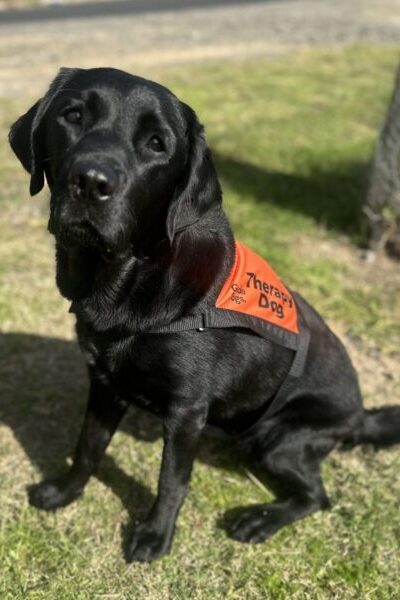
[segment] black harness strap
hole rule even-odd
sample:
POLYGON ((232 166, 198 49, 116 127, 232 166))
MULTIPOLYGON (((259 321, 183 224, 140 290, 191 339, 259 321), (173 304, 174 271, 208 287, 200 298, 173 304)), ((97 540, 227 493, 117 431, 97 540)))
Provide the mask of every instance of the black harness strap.
MULTIPOLYGON (((296 387, 298 379, 303 373, 307 357, 310 340, 310 332, 299 310, 300 332, 293 338, 279 339, 274 328, 258 330, 246 319, 246 315, 236 313, 234 319, 227 315, 230 311, 212 309, 207 313, 185 317, 165 325, 150 330, 145 333, 171 333, 195 330, 201 332, 208 329, 240 327, 254 330, 259 335, 271 341, 295 350, 295 355, 289 371, 284 381, 261 417, 245 431, 237 435, 246 435, 254 431, 261 420, 272 417, 280 411, 286 403, 291 392, 296 387)), ((214 426, 207 426, 207 430, 214 431, 214 426)))
POLYGON ((193 330, 203 331, 207 329, 232 328, 240 328, 250 330, 262 337, 267 339, 292 350, 297 350, 301 333, 297 334, 293 333, 255 316, 250 315, 237 312, 233 310, 219 309, 215 307, 210 307, 203 312, 195 315, 190 315, 171 322, 167 324, 152 328, 142 333, 169 333, 193 330))
POLYGON ((282 407, 286 404, 289 394, 297 383, 298 378, 302 375, 304 368, 307 356, 310 339, 310 334, 308 330, 303 330, 299 335, 299 344, 292 364, 288 374, 263 416, 264 417, 271 417, 278 413, 282 407))
MULTIPOLYGON (((297 307, 300 327, 298 335, 256 317, 229 310, 212 307, 202 313, 187 316, 163 325, 150 329, 137 332, 143 334, 162 334, 177 333, 187 331, 194 331, 203 332, 210 329, 225 328, 237 329, 238 328, 250 330, 260 336, 274 343, 295 351, 295 355, 288 374, 270 403, 261 417, 245 431, 232 435, 237 437, 244 436, 252 433, 263 419, 273 417, 282 409, 290 398, 291 393, 296 389, 298 379, 303 373, 307 357, 310 340, 310 331, 298 305, 297 307)), ((207 425, 206 429, 212 432, 219 437, 227 435, 221 430, 211 425, 207 425)), ((76 312, 75 302, 72 302, 69 312, 76 312)))
POLYGON ((196 330, 201 331, 205 330, 206 326, 205 316, 201 314, 198 315, 188 316, 161 326, 153 328, 143 333, 172 333, 185 331, 192 330, 196 330))

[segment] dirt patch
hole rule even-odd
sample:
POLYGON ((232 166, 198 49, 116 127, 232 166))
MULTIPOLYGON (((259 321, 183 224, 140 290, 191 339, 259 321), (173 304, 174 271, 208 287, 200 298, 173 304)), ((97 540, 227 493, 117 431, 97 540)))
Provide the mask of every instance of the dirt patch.
POLYGON ((359 375, 360 382, 364 397, 366 406, 371 407, 375 407, 390 404, 400 404, 400 379, 399 356, 396 357, 384 355, 375 344, 355 339, 348 335, 341 324, 334 322, 329 322, 331 327, 344 343, 350 355, 354 365, 359 375))
MULTIPOLYGON (((400 291, 400 264, 396 261, 389 258, 382 252, 377 253, 366 260, 363 251, 354 246, 347 237, 343 236, 338 239, 328 238, 322 239, 318 247, 318 254, 320 258, 333 261, 344 264, 350 272, 352 280, 355 286, 369 285, 375 282, 381 285, 389 285, 400 291)), ((296 252, 302 255, 305 259, 315 255, 315 240, 310 240, 307 236, 299 235, 295 241, 296 252)))
MULTIPOLYGON (((360 382, 365 398, 367 406, 376 406, 395 403, 400 404, 400 369, 399 364, 400 354, 390 355, 383 353, 377 344, 370 340, 349 334, 345 327, 342 323, 330 320, 329 324, 332 329, 343 341, 359 374, 360 382)), ((329 239, 322 240, 318 246, 318 254, 321 259, 332 260, 347 267, 349 277, 356 289, 375 283, 381 286, 389 286, 400 294, 400 267, 398 263, 389 259, 383 254, 377 254, 372 261, 365 261, 361 251, 353 246, 344 236, 341 240, 329 239)), ((305 236, 299 235, 295 242, 296 252, 306 260, 311 256, 315 256, 315 240, 311 241, 305 236)))

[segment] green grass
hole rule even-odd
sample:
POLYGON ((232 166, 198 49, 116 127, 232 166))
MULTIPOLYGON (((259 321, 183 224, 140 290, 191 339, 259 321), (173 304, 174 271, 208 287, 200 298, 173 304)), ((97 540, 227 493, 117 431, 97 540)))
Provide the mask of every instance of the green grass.
MULTIPOLYGON (((41 599, 86 600, 101 598, 164 600, 193 598, 262 599, 393 599, 399 595, 400 490, 398 449, 380 453, 359 449, 347 455, 336 453, 324 465, 324 478, 334 505, 333 511, 317 514, 284 530, 266 544, 246 547, 230 541, 216 525, 216 520, 227 508, 273 498, 248 477, 233 452, 214 442, 204 442, 194 470, 191 489, 180 517, 172 555, 150 565, 125 565, 122 547, 133 521, 144 515, 155 493, 162 444, 158 427, 141 415, 132 414, 114 438, 98 476, 88 486, 83 499, 56 514, 44 514, 28 507, 24 486, 65 466, 78 431, 87 389, 84 365, 74 340, 73 319, 55 288, 53 242, 46 232, 47 194, 28 200, 27 178, 4 143, 0 148, 0 237, 0 318, 3 334, 0 338, 0 566, 0 599, 11 600, 41 599)), ((206 126, 224 188, 225 205, 238 237, 266 256, 290 285, 301 290, 334 325, 357 341, 360 357, 375 352, 361 370, 361 381, 367 396, 380 389, 380 396, 371 399, 378 403, 400 400, 387 394, 399 389, 398 370, 389 372, 385 365, 399 365, 400 315, 398 266, 382 259, 374 266, 363 265, 357 258, 357 220, 368 158, 391 91, 398 48, 355 47, 341 51, 307 51, 277 60, 183 66, 161 72, 154 69, 145 75, 161 80, 195 108, 206 126), (383 386, 373 387, 380 377, 383 386)), ((0 112, 0 130, 3 140, 10 122, 35 99, 3 100, 0 112)))

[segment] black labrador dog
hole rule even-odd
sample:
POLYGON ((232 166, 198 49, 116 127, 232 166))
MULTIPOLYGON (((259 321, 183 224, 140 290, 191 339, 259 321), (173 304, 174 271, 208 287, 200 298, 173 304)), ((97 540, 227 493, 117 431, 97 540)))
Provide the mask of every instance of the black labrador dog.
POLYGON ((164 445, 157 497, 145 521, 137 526, 130 541, 129 560, 150 561, 169 552, 179 510, 184 500, 200 436, 208 424, 235 438, 244 459, 254 465, 259 475, 277 482, 277 501, 269 505, 255 505, 232 511, 226 525, 231 537, 242 542, 262 542, 282 527, 330 505, 320 475, 320 463, 337 443, 387 445, 400 441, 400 406, 364 412, 357 377, 344 347, 319 316, 298 294, 292 294, 310 334, 306 361, 295 385, 285 387, 284 401, 272 415, 265 411, 285 384, 293 364, 294 351, 243 327, 172 327, 213 304, 234 263, 235 244, 231 229, 221 206, 221 190, 203 130, 193 110, 160 85, 115 69, 62 69, 43 98, 11 126, 10 146, 31 176, 30 192, 36 195, 46 180, 51 191, 49 229, 56 241, 57 284, 62 294, 72 301, 79 341, 86 359, 91 383, 88 404, 72 467, 66 474, 30 488, 30 504, 50 511, 76 500, 96 468, 128 405, 134 403, 163 417, 164 445))

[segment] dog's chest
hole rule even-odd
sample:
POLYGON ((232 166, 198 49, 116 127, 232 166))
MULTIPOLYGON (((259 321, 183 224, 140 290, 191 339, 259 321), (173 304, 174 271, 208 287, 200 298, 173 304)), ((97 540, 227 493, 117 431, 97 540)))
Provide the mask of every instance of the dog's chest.
POLYGON ((129 340, 121 340, 113 342, 108 341, 106 342, 98 339, 88 338, 86 337, 79 340, 81 349, 87 363, 90 367, 94 367, 105 375, 112 377, 117 376, 120 367, 126 353, 126 348, 129 344, 129 340))
POLYGON ((170 377, 166 374, 167 366, 156 361, 157 366, 139 342, 135 336, 110 340, 108 336, 90 335, 87 330, 83 331, 79 328, 78 338, 81 350, 89 367, 95 371, 97 379, 105 385, 111 387, 122 398, 130 403, 137 405, 153 413, 159 414, 163 412, 167 398, 165 382, 170 377))

